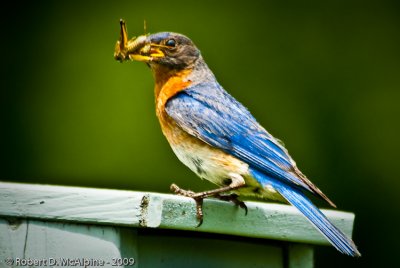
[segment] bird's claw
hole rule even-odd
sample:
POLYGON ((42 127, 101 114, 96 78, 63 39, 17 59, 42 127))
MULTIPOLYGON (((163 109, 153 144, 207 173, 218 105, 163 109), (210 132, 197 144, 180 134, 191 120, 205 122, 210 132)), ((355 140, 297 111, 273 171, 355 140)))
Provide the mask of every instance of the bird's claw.
POLYGON ((203 203, 203 198, 194 198, 194 199, 196 203, 196 209, 197 219, 199 223, 198 224, 196 227, 197 228, 201 226, 203 222, 203 207, 202 209, 203 203))
POLYGON ((186 190, 182 189, 178 186, 175 184, 171 184, 170 188, 171 192, 172 190, 175 194, 183 196, 188 197, 194 198, 196 193, 190 190, 186 190))
POLYGON ((248 213, 248 209, 245 203, 237 198, 239 197, 238 195, 233 193, 234 194, 225 195, 217 194, 213 196, 221 200, 225 201, 232 202, 237 206, 245 210, 245 215, 249 214, 248 213))
POLYGON ((247 206, 242 201, 238 200, 238 195, 234 194, 226 195, 220 195, 220 193, 227 192, 245 186, 244 182, 243 184, 231 185, 212 190, 196 193, 192 191, 182 189, 175 184, 170 185, 171 192, 172 190, 176 194, 192 198, 195 200, 196 204, 197 219, 199 220, 199 224, 196 226, 199 227, 203 222, 203 212, 202 207, 203 203, 203 199, 207 197, 216 197, 222 200, 231 201, 237 205, 245 210, 247 216, 247 206))
POLYGON ((196 204, 196 209, 197 219, 199 223, 198 224, 196 227, 196 228, 201 226, 203 222, 203 211, 202 207, 203 205, 203 201, 204 197, 199 196, 198 197, 196 193, 190 190, 186 190, 182 189, 178 186, 175 184, 171 184, 170 189, 172 191, 176 194, 179 195, 192 198, 195 200, 196 204))

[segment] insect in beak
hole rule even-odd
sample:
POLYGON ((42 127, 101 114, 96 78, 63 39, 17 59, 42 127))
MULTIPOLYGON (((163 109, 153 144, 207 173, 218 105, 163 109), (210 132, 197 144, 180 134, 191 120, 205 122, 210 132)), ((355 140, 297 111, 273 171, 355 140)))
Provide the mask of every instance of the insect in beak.
POLYGON ((128 40, 128 36, 125 21, 121 19, 120 22, 120 38, 117 42, 115 47, 114 58, 119 61, 122 62, 129 59, 134 60, 146 62, 152 61, 155 58, 159 58, 164 56, 164 54, 159 48, 154 48, 155 44, 151 44, 148 39, 148 34, 138 36, 128 40))
POLYGON ((142 35, 132 39, 128 40, 128 35, 125 21, 121 19, 120 22, 120 38, 117 42, 115 47, 114 58, 119 61, 122 62, 130 58, 131 54, 140 54, 145 52, 150 49, 150 44, 148 44, 146 35, 142 35))

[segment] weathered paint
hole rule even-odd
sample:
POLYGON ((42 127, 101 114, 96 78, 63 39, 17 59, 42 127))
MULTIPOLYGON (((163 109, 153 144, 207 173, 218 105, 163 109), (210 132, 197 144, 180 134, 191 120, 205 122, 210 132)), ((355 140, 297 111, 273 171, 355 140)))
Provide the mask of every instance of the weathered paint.
MULTIPOLYGON (((322 245, 329 245, 328 241, 292 206, 280 204, 259 202, 246 202, 248 209, 248 215, 241 209, 230 203, 212 199, 206 199, 204 203, 204 224, 198 228, 194 201, 189 198, 175 195, 143 192, 88 188, 55 186, 31 184, 0 183, 0 215, 7 217, 17 217, 68 222, 103 224, 119 226, 145 227, 184 230, 190 230, 198 232, 206 232, 262 238, 322 245)), ((353 227, 354 217, 353 213, 329 210, 323 210, 329 219, 345 233, 351 237, 353 227)))

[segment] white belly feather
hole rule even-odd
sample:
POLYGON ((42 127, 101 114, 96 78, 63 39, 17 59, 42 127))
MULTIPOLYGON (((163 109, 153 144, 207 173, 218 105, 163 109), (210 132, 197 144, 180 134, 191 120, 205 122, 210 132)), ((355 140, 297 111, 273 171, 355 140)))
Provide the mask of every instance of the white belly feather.
POLYGON ((225 186, 235 180, 245 180, 246 187, 233 191, 242 196, 252 196, 263 199, 283 201, 281 195, 275 191, 272 187, 268 185, 263 187, 257 181, 253 179, 249 172, 249 166, 244 162, 218 149, 216 149, 202 142, 198 142, 194 143, 189 143, 171 144, 172 149, 180 161, 188 167, 201 178, 209 181, 219 186, 225 186))

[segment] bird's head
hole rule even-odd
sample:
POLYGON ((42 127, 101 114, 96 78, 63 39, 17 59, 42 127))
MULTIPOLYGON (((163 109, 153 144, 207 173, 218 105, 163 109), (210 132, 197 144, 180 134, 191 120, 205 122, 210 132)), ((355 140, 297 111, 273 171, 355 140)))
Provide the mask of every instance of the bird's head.
POLYGON ((195 63, 200 57, 200 52, 191 40, 185 36, 177 33, 168 32, 164 32, 148 35, 142 35, 127 41, 127 34, 124 21, 121 20, 121 34, 120 39, 117 43, 115 49, 114 57, 121 62, 128 59, 137 61, 146 62, 154 71, 160 68, 170 71, 177 71, 193 67, 195 63))

